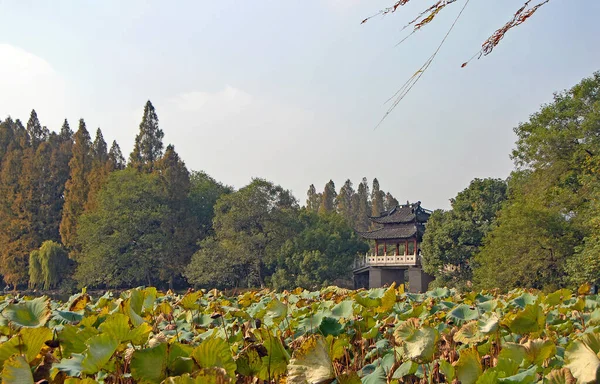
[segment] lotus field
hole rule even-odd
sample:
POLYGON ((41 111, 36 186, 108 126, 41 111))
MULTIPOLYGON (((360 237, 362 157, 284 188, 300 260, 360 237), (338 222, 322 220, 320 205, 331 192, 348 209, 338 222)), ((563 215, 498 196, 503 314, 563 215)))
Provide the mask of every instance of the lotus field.
POLYGON ((394 287, 356 291, 330 287, 317 292, 298 290, 292 292, 250 291, 231 298, 218 291, 191 291, 183 295, 158 292, 155 288, 133 289, 114 296, 110 293, 94 299, 84 291, 63 304, 44 297, 34 298, 7 296, 0 298, 0 366, 2 382, 6 384, 53 383, 330 383, 348 384, 353 383, 592 383, 597 382, 600 369, 600 297, 586 294, 585 287, 575 294, 565 289, 548 294, 536 291, 516 290, 503 295, 486 292, 462 294, 439 288, 423 294, 410 294, 394 287))

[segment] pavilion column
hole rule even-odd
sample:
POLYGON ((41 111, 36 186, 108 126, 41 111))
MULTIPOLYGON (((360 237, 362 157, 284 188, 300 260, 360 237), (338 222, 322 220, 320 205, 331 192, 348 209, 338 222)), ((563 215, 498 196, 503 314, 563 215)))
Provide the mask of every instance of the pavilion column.
POLYGON ((399 255, 399 244, 397 241, 396 246, 396 255, 399 255))
POLYGON ((417 255, 418 251, 417 253, 417 239, 415 239, 414 242, 414 255, 417 255))
POLYGON ((384 242, 384 255, 387 255, 387 242, 384 242))
POLYGON ((407 255, 408 255, 408 242, 406 239, 405 244, 405 250, 404 254, 407 255))
POLYGON ((379 241, 375 240, 375 256, 378 256, 378 242, 379 241))

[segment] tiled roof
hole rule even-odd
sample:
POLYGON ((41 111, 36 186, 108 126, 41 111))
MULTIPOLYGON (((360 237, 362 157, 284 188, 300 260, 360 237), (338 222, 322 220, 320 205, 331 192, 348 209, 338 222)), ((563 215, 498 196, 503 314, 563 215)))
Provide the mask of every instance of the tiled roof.
POLYGON ((389 226, 367 232, 358 232, 359 235, 366 239, 407 239, 412 238, 416 236, 418 232, 422 234, 422 230, 423 229, 419 230, 421 226, 417 227, 417 225, 413 224, 406 224, 402 225, 396 226, 391 227, 389 226))
POLYGON ((421 223, 427 221, 430 215, 429 211, 426 210, 421 207, 420 203, 401 205, 383 213, 379 216, 370 218, 374 223, 385 224, 408 223, 416 221, 421 223))

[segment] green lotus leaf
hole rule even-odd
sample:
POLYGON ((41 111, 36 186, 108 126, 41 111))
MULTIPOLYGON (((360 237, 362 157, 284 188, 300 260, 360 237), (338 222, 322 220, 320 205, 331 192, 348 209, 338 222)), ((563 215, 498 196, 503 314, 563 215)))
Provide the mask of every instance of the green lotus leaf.
POLYGON ((319 327, 320 332, 325 336, 331 335, 336 336, 343 332, 343 325, 339 323, 337 319, 329 317, 324 317, 319 327))
POLYGON ((82 362, 83 373, 90 374, 96 373, 106 365, 117 348, 119 344, 119 342, 107 334, 100 334, 90 338, 86 343, 88 347, 84 354, 84 358, 82 362))
POLYGON ((338 319, 341 318, 349 319, 353 317, 353 302, 350 300, 344 300, 334 306, 331 310, 331 316, 338 319))
POLYGON ((82 378, 75 378, 71 377, 65 379, 64 384, 97 384, 99 383, 95 380, 91 378, 86 378, 80 379, 82 378))
POLYGON ((478 323, 479 331, 483 334, 490 334, 495 332, 498 330, 499 320, 500 320, 497 314, 493 313, 478 320, 477 325, 478 323))
POLYGON ((544 300, 544 303, 550 306, 555 306, 563 303, 563 301, 570 299, 572 295, 571 291, 567 289, 561 289, 547 295, 544 300))
POLYGON ((439 363, 439 368, 441 373, 445 376, 446 382, 450 383, 451 382, 453 381, 456 375, 455 369, 453 365, 449 362, 445 360, 440 360, 439 363))
POLYGON ((522 344, 525 350, 525 359, 527 363, 542 366, 545 360, 553 357, 556 353, 556 347, 554 343, 550 340, 535 339, 537 340, 529 340, 524 344, 522 344))
POLYGON ((498 301, 496 300, 488 300, 488 301, 477 303, 477 307, 480 311, 485 312, 490 312, 494 311, 497 307, 498 305, 498 301))
POLYGON ((394 282, 390 287, 386 289, 381 299, 381 305, 377 308, 377 312, 381 313, 390 311, 395 304, 396 302, 397 297, 396 293, 395 284, 394 282))
POLYGON ((266 311, 264 317, 265 324, 268 326, 272 326, 274 324, 279 324, 287 315, 288 310, 288 306, 277 299, 272 299, 266 307, 266 311))
POLYGON ((179 301, 179 305, 183 308, 187 310, 198 310, 200 307, 199 303, 197 303, 198 299, 201 297, 202 293, 201 291, 192 291, 194 292, 189 292, 185 294, 181 300, 179 301))
POLYGON ((262 368, 262 360, 255 345, 242 351, 236 360, 237 369, 236 370, 238 373, 244 376, 255 376, 259 374, 262 368))
POLYGON ((362 384, 386 384, 387 382, 387 378, 386 371, 381 366, 377 366, 373 371, 367 375, 363 376, 362 380, 362 384))
POLYGON ((54 312, 53 319, 57 322, 61 324, 79 322, 83 319, 83 315, 81 313, 69 311, 63 311, 59 310, 54 312))
POLYGON ((19 347, 20 343, 19 337, 15 335, 10 339, 6 342, 0 343, 0 371, 3 367, 3 363, 7 360, 12 356, 20 353, 19 347))
POLYGON ((377 307, 381 305, 381 298, 374 298, 367 295, 362 295, 361 293, 357 293, 354 297, 355 301, 359 304, 366 308, 373 308, 377 307))
POLYGON ((599 353, 600 339, 598 335, 592 334, 587 334, 580 340, 573 342, 566 350, 565 355, 566 367, 569 368, 573 376, 581 383, 595 383, 600 382, 600 362, 599 353))
POLYGON ((345 335, 335 338, 330 334, 326 339, 329 349, 329 354, 332 360, 341 359, 345 354, 346 348, 348 348, 350 344, 347 336, 345 335))
POLYGON ((443 288, 438 287, 434 289, 427 292, 426 291, 426 296, 431 298, 438 299, 449 297, 451 293, 449 289, 445 287, 443 288))
POLYGON ((262 357, 262 365, 261 370, 258 375, 259 379, 264 380, 269 380, 280 377, 286 372, 288 362, 290 357, 279 338, 272 336, 268 330, 262 330, 262 336, 263 344, 267 351, 267 355, 262 357))
POLYGON ((399 366, 394 373, 392 377, 394 379, 400 379, 406 376, 415 374, 419 366, 420 365, 410 360, 406 361, 399 366))
POLYGON ((82 366, 82 362, 85 356, 82 354, 73 353, 70 358, 66 358, 62 359, 59 363, 53 364, 52 369, 57 371, 64 372, 68 376, 72 376, 76 377, 81 375, 83 369, 82 366))
POLYGON ((125 315, 120 313, 116 313, 109 316, 98 328, 101 333, 105 333, 110 335, 120 343, 128 339, 128 336, 130 331, 129 318, 125 315))
POLYGON ((332 360, 329 354, 329 349, 323 337, 319 335, 311 335, 304 340, 299 348, 295 349, 293 356, 288 365, 287 382, 289 384, 319 383, 335 378, 335 373, 333 367, 332 360))
POLYGON ((33 384, 34 382, 32 373, 28 363, 22 356, 14 356, 6 361, 4 364, 4 367, 1 373, 2 381, 3 384, 33 384))
POLYGON ((161 343, 153 347, 140 350, 136 350, 133 354, 131 361, 131 374, 134 379, 144 383, 159 383, 166 377, 167 359, 167 351, 168 345, 165 343, 161 343))
POLYGON ((2 312, 3 316, 7 318, 9 321, 18 326, 32 328, 44 326, 50 317, 51 316, 50 307, 50 300, 45 296, 44 296, 28 301, 23 301, 19 303, 7 305, 2 312))
MULTIPOLYGON (((502 364, 502 359, 509 359, 515 362, 519 366, 525 358, 526 354, 525 346, 515 343, 507 342, 502 345, 502 349, 499 355, 499 360, 498 364, 502 364)), ((509 375, 516 373, 516 371, 508 370, 510 369, 503 368, 502 371, 509 375)))
POLYGON ((314 332, 318 330, 325 315, 323 312, 318 312, 307 316, 299 322, 297 328, 298 332, 306 333, 309 332, 314 332))
POLYGON ((526 306, 536 304, 538 297, 537 295, 533 295, 529 293, 526 292, 521 295, 513 300, 512 301, 511 303, 521 308, 522 309, 526 308, 526 306))
POLYGON ((471 320, 475 320, 479 317, 479 313, 477 309, 473 309, 465 304, 460 304, 452 309, 446 316, 449 319, 453 320, 455 323, 460 324, 467 322, 471 320))
POLYGON ((455 342, 459 342, 465 344, 479 343, 485 339, 485 337, 479 330, 478 326, 477 321, 471 321, 471 322, 464 324, 459 331, 455 334, 453 338, 455 342))
POLYGON ((69 357, 73 353, 83 353, 87 348, 86 341, 92 337, 98 334, 97 330, 90 327, 86 327, 82 329, 72 325, 65 325, 62 330, 57 336, 61 346, 63 357, 69 357))
POLYGON ((348 372, 340 375, 336 379, 338 384, 362 384, 362 382, 360 378, 356 372, 348 372))
POLYGON ((524 334, 538 332, 544 328, 545 324, 545 316, 540 306, 536 304, 537 305, 528 305, 513 318, 509 325, 510 330, 514 333, 520 334, 524 334))
POLYGON ((480 376, 483 372, 478 352, 474 349, 465 349, 460 351, 459 360, 455 364, 456 376, 461 383, 462 384, 475 384, 480 376))
POLYGON ((231 378, 234 378, 234 373, 236 368, 236 364, 234 360, 228 343, 224 340, 220 338, 209 338, 201 343, 198 347, 195 348, 191 356, 201 368, 210 368, 212 367, 223 368, 231 378))
POLYGON ((436 345, 439 337, 437 330, 428 326, 422 326, 418 327, 415 322, 408 321, 401 324, 394 333, 396 340, 400 340, 402 345, 402 349, 405 356, 410 359, 420 363, 431 361, 435 352, 436 345))
POLYGON ((476 384, 497 384, 498 382, 499 375, 498 371, 494 368, 486 370, 478 379, 477 378, 476 384))
POLYGON ((537 372, 537 366, 533 366, 528 369, 511 376, 505 377, 499 377, 498 380, 499 383, 509 383, 513 384, 532 383, 536 383, 537 381, 536 379, 537 375, 536 370, 537 372))
POLYGON ((52 331, 47 328, 23 328, 20 332, 23 344, 23 349, 25 353, 25 358, 28 363, 33 361, 39 353, 44 345, 45 342, 52 339, 52 331))

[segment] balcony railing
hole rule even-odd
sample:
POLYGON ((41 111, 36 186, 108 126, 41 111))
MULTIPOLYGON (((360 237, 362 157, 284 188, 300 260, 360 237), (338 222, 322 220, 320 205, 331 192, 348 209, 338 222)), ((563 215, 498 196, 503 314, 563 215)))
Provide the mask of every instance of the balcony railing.
POLYGON ((378 255, 366 253, 365 255, 360 255, 356 257, 354 261, 353 268, 356 269, 365 267, 370 266, 415 266, 418 264, 418 260, 419 256, 415 254, 409 255, 388 255, 386 254, 382 255, 378 255))

